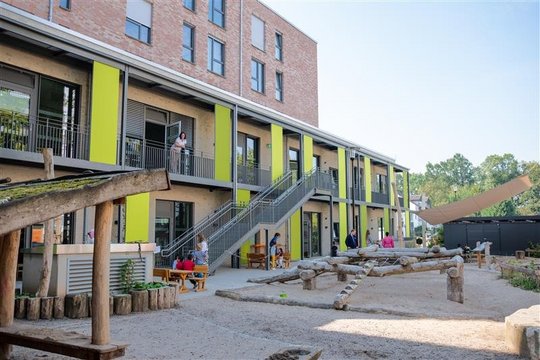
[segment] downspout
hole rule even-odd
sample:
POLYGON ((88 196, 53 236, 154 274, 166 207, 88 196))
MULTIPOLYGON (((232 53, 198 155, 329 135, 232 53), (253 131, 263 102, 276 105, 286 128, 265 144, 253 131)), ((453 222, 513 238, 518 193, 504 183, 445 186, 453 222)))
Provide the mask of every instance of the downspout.
POLYGON ((232 198, 233 202, 237 201, 238 182, 237 175, 237 159, 236 155, 237 143, 237 138, 238 116, 238 107, 236 104, 233 111, 232 134, 232 175, 233 181, 232 198))
POLYGON ((51 21, 52 23, 53 15, 53 4, 54 0, 49 0, 49 8, 48 21, 51 21))
POLYGON ((239 96, 243 97, 243 66, 242 68, 243 60, 243 27, 243 0, 240 0, 240 27, 239 32, 240 36, 239 43, 240 44, 239 49, 239 96))
POLYGON ((121 142, 119 147, 120 155, 120 164, 123 170, 125 167, 125 157, 126 137, 127 115, 127 106, 128 92, 129 70, 129 66, 126 66, 124 72, 122 88, 122 100, 121 123, 121 142))
MULTIPOLYGON (((356 174, 354 172, 354 162, 355 158, 351 158, 353 159, 350 159, 351 165, 351 175, 352 179, 351 184, 352 184, 351 188, 352 192, 351 191, 352 201, 352 223, 354 227, 355 221, 355 209, 356 205, 355 198, 356 191, 354 182, 354 178, 356 174)), ((360 223, 356 223, 357 233, 358 235, 360 232, 359 227, 360 223)), ((360 240, 360 236, 356 236, 359 238, 360 240)), ((357 167, 357 171, 359 170, 357 167)), ((355 156, 356 158, 356 153, 355 156)))

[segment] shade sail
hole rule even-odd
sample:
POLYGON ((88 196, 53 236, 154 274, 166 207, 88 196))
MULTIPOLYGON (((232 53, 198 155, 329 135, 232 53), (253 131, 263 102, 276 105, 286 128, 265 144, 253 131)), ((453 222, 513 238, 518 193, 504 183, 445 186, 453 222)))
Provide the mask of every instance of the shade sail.
POLYGON ((415 212, 420 217, 432 225, 440 224, 461 218, 491 206, 500 202, 511 198, 531 188, 533 184, 527 175, 523 175, 508 182, 475 196, 462 200, 448 204, 433 208, 415 212))

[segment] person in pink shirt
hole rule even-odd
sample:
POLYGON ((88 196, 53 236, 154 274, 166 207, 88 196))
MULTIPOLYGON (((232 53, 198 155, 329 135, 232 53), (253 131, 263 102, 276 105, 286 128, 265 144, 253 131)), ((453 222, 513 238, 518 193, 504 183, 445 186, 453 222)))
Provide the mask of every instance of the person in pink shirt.
POLYGON ((387 232, 386 231, 385 236, 382 240, 382 247, 385 248, 394 248, 394 241, 392 237, 392 236, 389 235, 389 232, 387 232))

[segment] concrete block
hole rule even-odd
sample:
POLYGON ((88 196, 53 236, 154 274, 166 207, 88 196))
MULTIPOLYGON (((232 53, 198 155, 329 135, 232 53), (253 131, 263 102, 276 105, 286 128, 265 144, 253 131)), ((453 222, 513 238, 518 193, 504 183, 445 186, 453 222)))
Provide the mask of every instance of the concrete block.
POLYGON ((521 356, 539 360, 540 348, 540 305, 536 305, 526 309, 521 309, 510 315, 505 318, 505 335, 506 343, 511 351, 521 356))

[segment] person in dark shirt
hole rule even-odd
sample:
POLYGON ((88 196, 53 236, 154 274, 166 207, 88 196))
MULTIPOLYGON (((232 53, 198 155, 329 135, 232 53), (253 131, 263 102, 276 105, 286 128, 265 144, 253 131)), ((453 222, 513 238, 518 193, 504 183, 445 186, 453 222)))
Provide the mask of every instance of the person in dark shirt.
POLYGON ((356 230, 354 229, 352 229, 346 238, 346 245, 348 249, 353 249, 358 248, 358 243, 356 235, 356 230))

